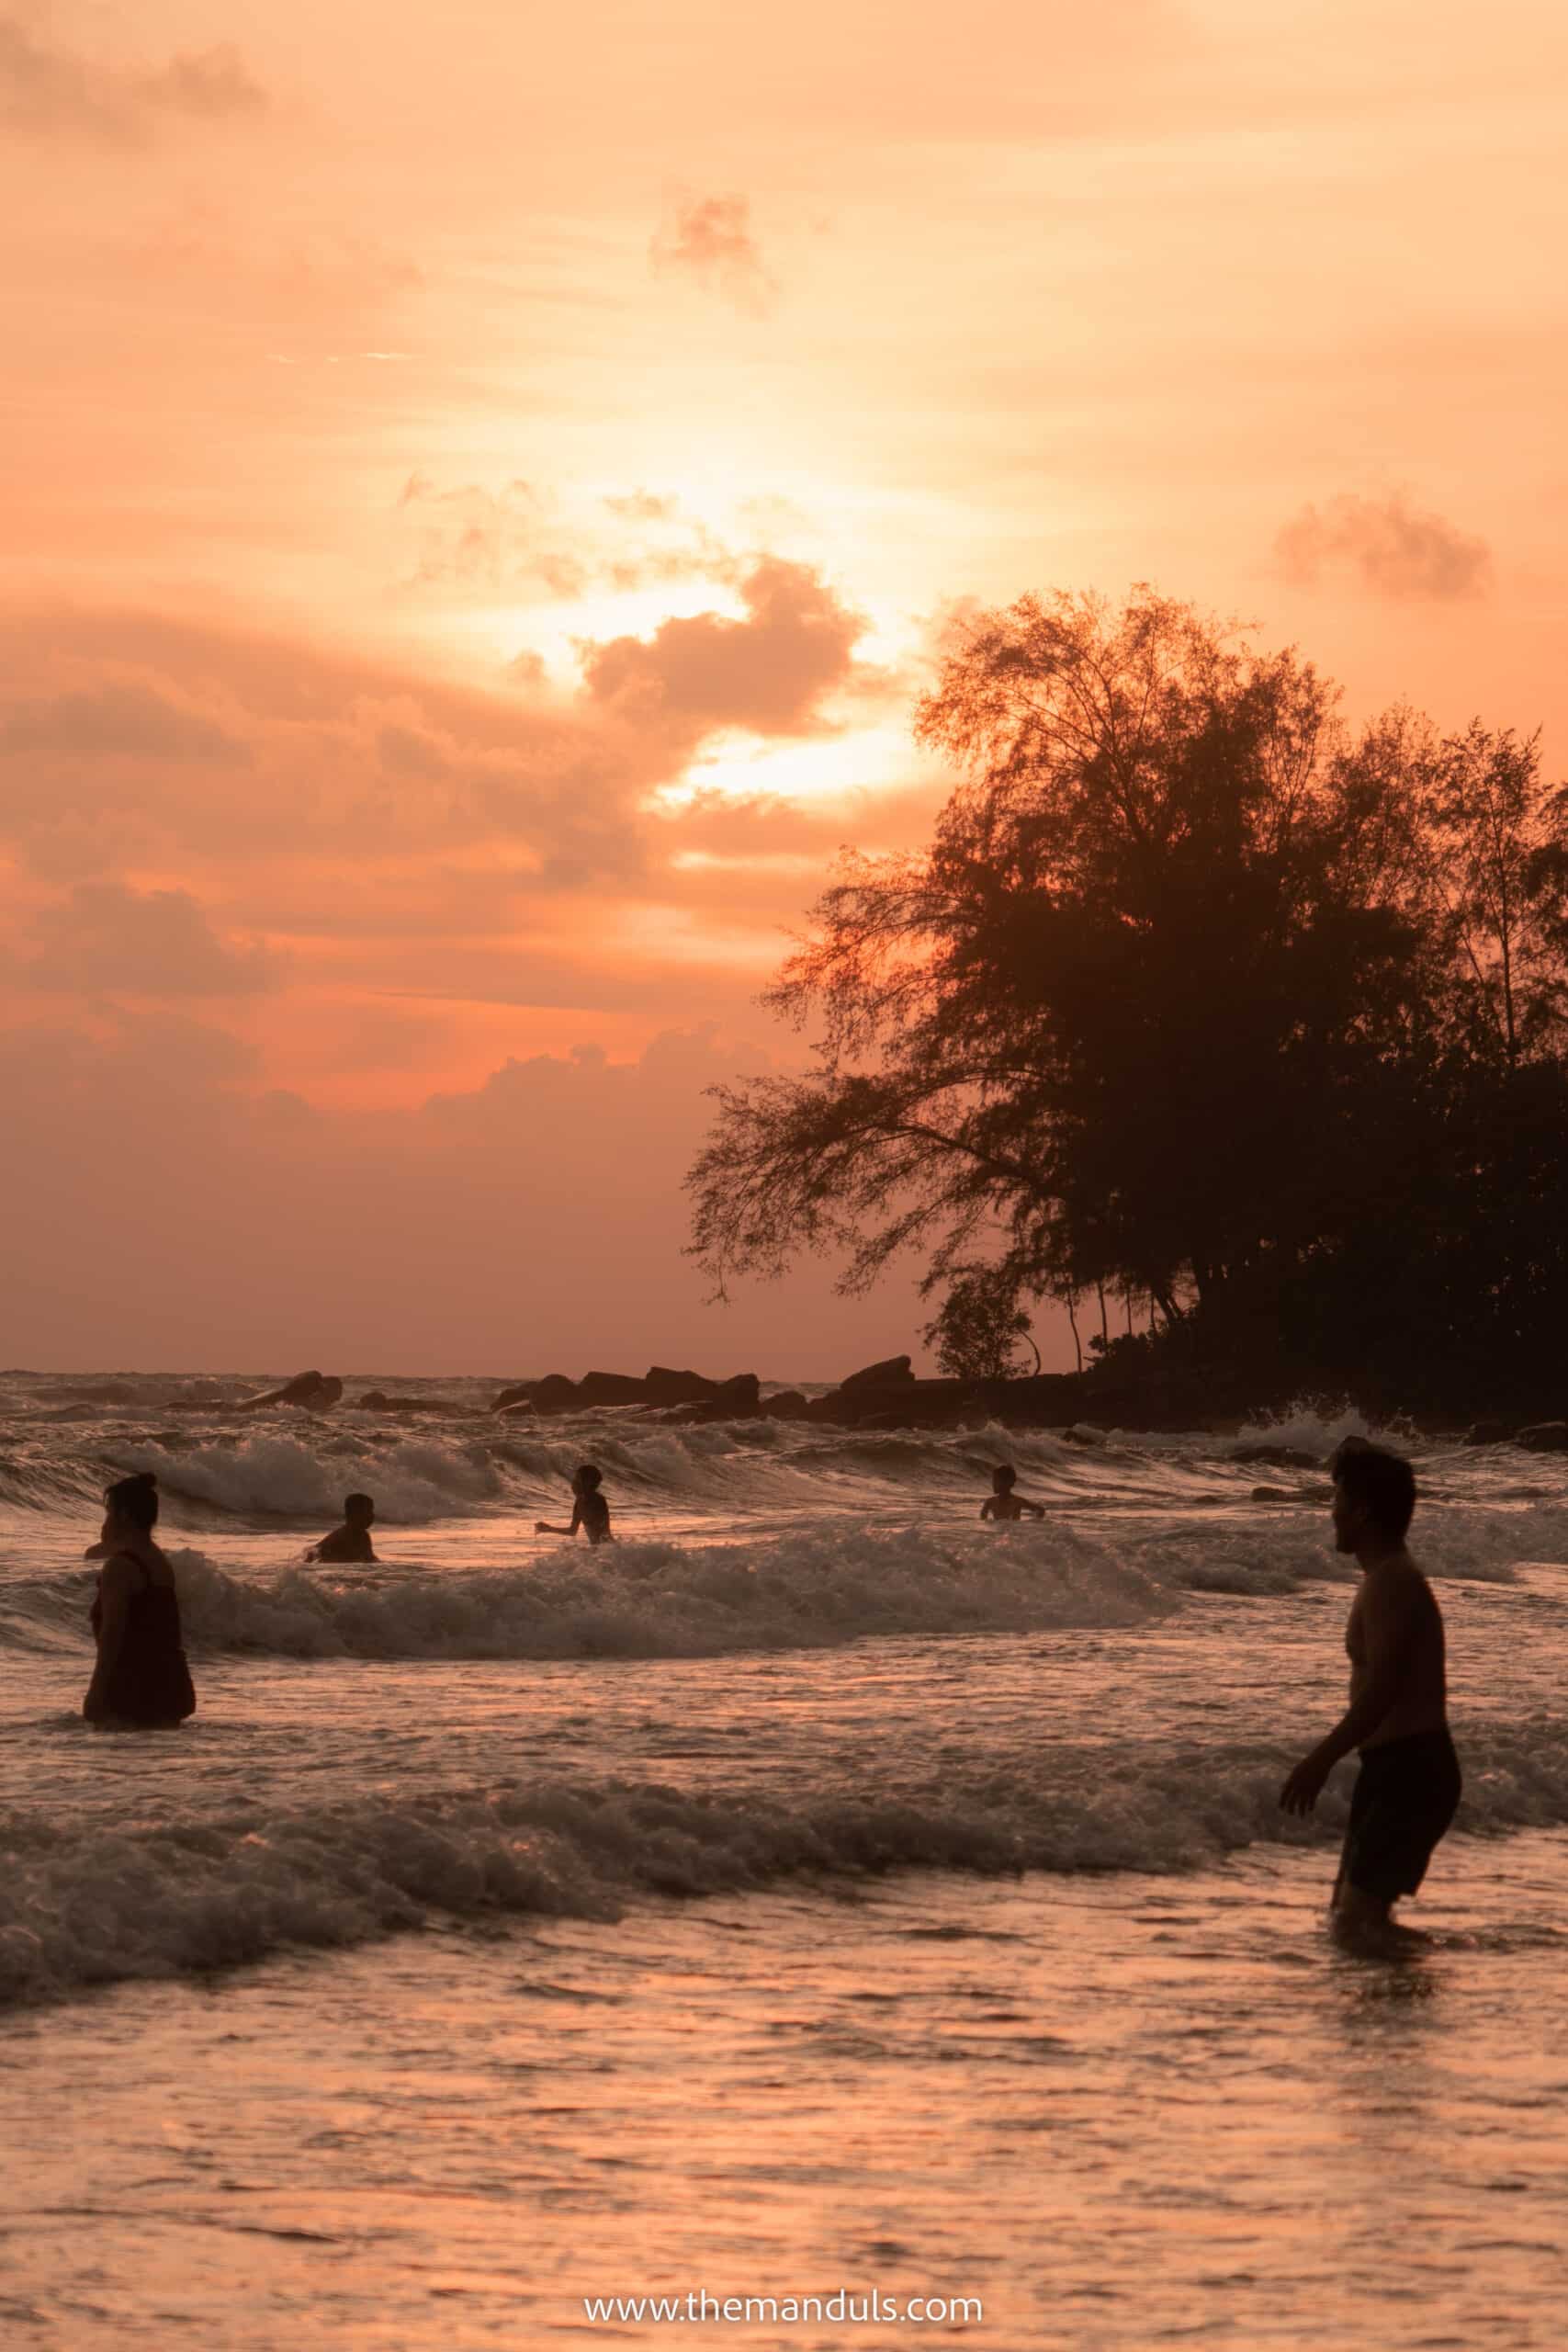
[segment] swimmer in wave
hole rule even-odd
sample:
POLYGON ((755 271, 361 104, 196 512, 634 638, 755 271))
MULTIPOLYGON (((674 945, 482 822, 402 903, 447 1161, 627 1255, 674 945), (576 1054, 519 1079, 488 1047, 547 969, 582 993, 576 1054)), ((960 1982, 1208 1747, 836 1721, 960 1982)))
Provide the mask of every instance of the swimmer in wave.
POLYGON ((1047 1515, 1043 1507, 1016 1492, 1017 1471, 1011 1464, 1000 1464, 992 1473, 992 1492, 982 1506, 980 1513, 981 1521, 1016 1522, 1027 1515, 1043 1521, 1047 1515))
POLYGON ((1436 1846, 1452 1823, 1461 1791, 1461 1774, 1447 1721, 1445 1631, 1438 1600, 1404 1543, 1416 1497, 1409 1462, 1363 1440, 1348 1440, 1333 1458, 1333 1521, 1337 1549, 1356 1558, 1363 1575, 1347 1625, 1350 1703, 1337 1725, 1290 1772, 1279 1799, 1286 1812, 1310 1815, 1332 1766, 1356 1747, 1361 1758, 1329 1919, 1337 1939, 1352 1949, 1388 1954, 1416 1939, 1391 1918, 1393 1902, 1418 1890, 1436 1846))
POLYGON ((372 1497, 356 1491, 344 1498, 344 1521, 305 1554, 307 1561, 323 1564, 376 1564, 378 1557, 373 1549, 369 1531, 375 1517, 375 1505, 372 1497))
POLYGON ((581 1528, 592 1545, 613 1540, 608 1505, 601 1490, 603 1475, 597 1465, 583 1464, 575 1471, 571 1483, 575 1504, 570 1526, 564 1527, 536 1521, 535 1532, 574 1537, 581 1528))

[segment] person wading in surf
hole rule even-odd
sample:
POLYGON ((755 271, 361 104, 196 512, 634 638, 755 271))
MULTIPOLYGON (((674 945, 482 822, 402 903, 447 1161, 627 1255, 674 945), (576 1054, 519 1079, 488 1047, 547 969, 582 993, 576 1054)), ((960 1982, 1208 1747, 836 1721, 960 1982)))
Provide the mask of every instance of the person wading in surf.
POLYGON ((1334 1529, 1337 1551, 1355 1555, 1363 1575, 1345 1634, 1350 1666, 1350 1704, 1338 1724, 1288 1775, 1279 1802, 1289 1814, 1310 1815, 1332 1767, 1357 1747, 1362 1756, 1330 1912, 1337 1939, 1354 1947, 1387 1951, 1407 1935, 1390 1917, 1393 1902, 1418 1890, 1435 1848, 1453 1821, 1463 1783, 1447 1719, 1445 1636, 1442 1615, 1431 1587, 1404 1545, 1416 1498, 1409 1462, 1362 1440, 1343 1443, 1332 1462, 1334 1529))
POLYGON ((179 1606, 171 1565, 152 1536, 160 1508, 156 1482, 150 1473, 115 1482, 105 1493, 106 1512, 100 1542, 94 1549, 105 1558, 90 1620, 97 1643, 96 1663, 82 1708, 85 1719, 100 1727, 174 1728, 192 1713, 197 1702, 184 1650, 179 1606))
POLYGON ((574 1473, 571 1483, 575 1507, 570 1526, 562 1527, 541 1521, 536 1521, 536 1532, 574 1536, 581 1528, 592 1545, 613 1540, 608 1504, 601 1491, 602 1473, 596 1465, 584 1463, 574 1473))

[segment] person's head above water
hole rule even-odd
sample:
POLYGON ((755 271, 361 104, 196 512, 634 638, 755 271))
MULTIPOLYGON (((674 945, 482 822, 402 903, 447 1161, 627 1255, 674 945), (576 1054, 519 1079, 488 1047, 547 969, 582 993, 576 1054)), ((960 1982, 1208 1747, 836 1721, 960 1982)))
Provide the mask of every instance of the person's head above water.
POLYGON ((155 1476, 151 1473, 141 1473, 115 1482, 106 1488, 103 1541, 107 1544, 133 1535, 150 1536, 159 1516, 159 1498, 155 1476))
POLYGON ((343 1509, 345 1524, 368 1527, 375 1518, 375 1507, 373 1499, 369 1495, 355 1491, 344 1498, 343 1509))
POLYGON ((1004 1464, 995 1467, 992 1474, 993 1490, 999 1494, 1010 1491, 1016 1484, 1017 1473, 1013 1465, 1004 1464))
POLYGON ((1407 1459, 1359 1439, 1346 1441, 1337 1451, 1329 1465, 1334 1484, 1334 1520, 1337 1545, 1341 1552, 1355 1552, 1365 1546, 1396 1552, 1403 1544, 1411 1521, 1416 1498, 1414 1474, 1407 1459))
POLYGON ((596 1464, 584 1464, 580 1465, 573 1475, 572 1485, 574 1489, 582 1493, 597 1492, 602 1484, 602 1472, 596 1464))

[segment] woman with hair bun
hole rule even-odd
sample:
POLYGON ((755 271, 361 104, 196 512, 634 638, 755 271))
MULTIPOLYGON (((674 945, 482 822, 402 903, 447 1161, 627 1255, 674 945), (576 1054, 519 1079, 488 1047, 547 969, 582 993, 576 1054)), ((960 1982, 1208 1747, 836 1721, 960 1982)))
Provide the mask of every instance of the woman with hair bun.
POLYGON ((179 1607, 171 1565, 152 1536, 160 1511, 156 1479, 145 1472, 116 1482, 105 1491, 106 1514, 100 1542, 93 1552, 105 1559, 90 1619, 97 1642, 97 1661, 82 1707, 85 1718, 103 1727, 175 1728, 196 1710, 196 1699, 183 1646, 179 1607))

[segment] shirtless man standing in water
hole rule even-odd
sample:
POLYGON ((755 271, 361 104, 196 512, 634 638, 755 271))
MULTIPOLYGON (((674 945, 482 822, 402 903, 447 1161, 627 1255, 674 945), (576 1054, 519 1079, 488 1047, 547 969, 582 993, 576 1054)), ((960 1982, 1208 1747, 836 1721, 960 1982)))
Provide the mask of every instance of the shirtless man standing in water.
POLYGON ((1337 1551, 1355 1555, 1364 1579, 1351 1609, 1345 1639, 1350 1661, 1350 1705, 1337 1725, 1287 1777, 1279 1802, 1288 1813, 1309 1815, 1332 1767, 1355 1747, 1362 1756, 1330 1913, 1337 1939, 1356 1948, 1388 1951, 1405 1934, 1391 1919, 1392 1904, 1419 1888, 1433 1850, 1454 1819, 1462 1784, 1447 1720, 1444 1624, 1436 1597, 1404 1544, 1416 1498, 1413 1473, 1404 1459, 1360 1441, 1348 1441, 1333 1459, 1333 1520, 1337 1551))

